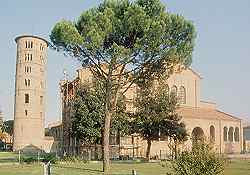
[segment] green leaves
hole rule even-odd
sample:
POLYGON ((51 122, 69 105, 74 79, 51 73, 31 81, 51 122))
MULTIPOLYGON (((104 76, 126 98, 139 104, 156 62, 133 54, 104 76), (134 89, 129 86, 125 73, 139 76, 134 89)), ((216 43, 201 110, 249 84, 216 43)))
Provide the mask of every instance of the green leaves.
POLYGON ((162 64, 182 64, 189 66, 191 62, 192 53, 194 45, 195 32, 193 24, 189 21, 185 20, 182 16, 169 13, 165 11, 165 6, 158 0, 139 0, 131 2, 127 0, 106 0, 96 8, 93 8, 83 12, 75 23, 63 20, 55 25, 50 36, 52 42, 58 50, 65 48, 66 52, 75 53, 76 48, 68 46, 77 46, 81 48, 80 52, 86 52, 89 54, 72 54, 76 57, 81 57, 81 60, 93 58, 96 59, 102 63, 109 61, 115 57, 116 61, 115 64, 131 64, 135 66, 142 65, 146 62, 155 63, 153 62, 158 61, 162 64))
POLYGON ((64 20, 61 20, 63 21, 57 23, 54 27, 51 33, 50 38, 53 43, 58 47, 67 47, 67 45, 81 45, 83 42, 82 38, 80 35, 72 22, 64 20))
MULTIPOLYGON (((103 91, 103 83, 98 81, 94 81, 92 85, 87 84, 83 84, 78 90, 76 96, 73 101, 73 107, 72 126, 71 131, 72 129, 72 135, 88 144, 100 144, 104 122, 104 115, 105 113, 104 108, 105 94, 103 91)), ((111 132, 115 132, 119 131, 122 136, 128 133, 130 128, 129 125, 129 117, 125 111, 126 109, 125 100, 123 96, 118 98, 116 110, 115 110, 111 124, 111 132)))
POLYGON ((187 134, 184 123, 180 122, 181 118, 176 111, 178 107, 178 101, 174 94, 170 94, 163 84, 159 83, 159 85, 156 80, 149 85, 148 83, 143 85, 139 86, 140 90, 138 91, 136 100, 135 105, 137 109, 136 113, 134 117, 135 132, 141 134, 142 137, 147 140, 149 139, 154 140, 158 140, 160 136, 159 133, 160 131, 161 135, 169 136, 175 140, 181 141, 185 141, 187 134))
POLYGON ((202 143, 195 144, 193 147, 191 152, 185 152, 181 153, 177 160, 174 162, 174 166, 173 166, 175 174, 178 175, 217 175, 222 174, 223 170, 224 172, 225 161, 214 152, 212 146, 206 143, 200 142, 202 143))

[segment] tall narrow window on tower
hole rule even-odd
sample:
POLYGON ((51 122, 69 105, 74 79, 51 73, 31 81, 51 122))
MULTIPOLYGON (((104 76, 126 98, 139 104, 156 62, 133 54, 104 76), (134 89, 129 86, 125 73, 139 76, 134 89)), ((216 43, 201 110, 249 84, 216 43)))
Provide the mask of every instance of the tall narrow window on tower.
POLYGON ((25 86, 28 87, 30 86, 31 82, 31 80, 29 79, 25 79, 25 86))
POLYGON ((29 103, 29 94, 25 94, 25 103, 29 103))
POLYGON ((40 103, 42 106, 43 102, 43 96, 40 96, 40 103))

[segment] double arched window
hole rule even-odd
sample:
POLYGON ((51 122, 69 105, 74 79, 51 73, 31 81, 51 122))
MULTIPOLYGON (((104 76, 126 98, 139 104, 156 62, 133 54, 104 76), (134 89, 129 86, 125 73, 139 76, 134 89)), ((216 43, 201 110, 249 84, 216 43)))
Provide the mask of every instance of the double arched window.
MULTIPOLYGON (((173 87, 172 85, 171 92, 171 93, 177 97, 180 104, 186 104, 186 88, 183 86, 182 85, 179 89, 179 92, 177 87, 175 84, 173 87)), ((168 86, 167 87, 168 89, 168 86)))

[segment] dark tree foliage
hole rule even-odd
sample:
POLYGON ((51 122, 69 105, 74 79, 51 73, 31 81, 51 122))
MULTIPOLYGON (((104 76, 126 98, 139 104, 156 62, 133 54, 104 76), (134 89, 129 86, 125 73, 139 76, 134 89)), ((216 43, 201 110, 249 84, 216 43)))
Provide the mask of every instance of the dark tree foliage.
POLYGON ((185 124, 181 122, 181 116, 178 115, 177 111, 178 105, 178 101, 176 96, 172 93, 168 92, 168 89, 165 88, 164 84, 153 85, 152 81, 151 84, 148 83, 143 86, 139 86, 140 90, 138 90, 135 106, 137 107, 137 109, 134 120, 134 132, 139 134, 146 140, 148 145, 146 155, 147 159, 151 158, 150 157, 150 150, 152 141, 156 140, 158 141, 161 136, 167 136, 174 140, 177 145, 177 142, 181 142, 186 140, 188 135, 185 126, 185 124))
MULTIPOLYGON (((73 110, 72 123, 71 134, 80 140, 84 141, 85 144, 100 144, 101 142, 102 133, 104 122, 104 99, 105 99, 103 91, 103 87, 102 83, 95 81, 91 87, 90 84, 83 84, 77 91, 76 96, 73 101, 73 110)), ((118 100, 117 106, 112 118, 111 127, 111 132, 119 132, 119 134, 124 135, 129 132, 129 118, 127 113, 125 112, 126 108, 124 98, 120 97, 118 100)))
POLYGON ((87 144, 100 144, 101 138, 101 133, 103 122, 103 112, 104 110, 103 103, 102 99, 99 98, 101 94, 98 94, 98 91, 93 90, 92 91, 90 87, 86 85, 82 85, 77 91, 76 97, 74 98, 73 105, 73 110, 72 123, 71 134, 77 138, 78 140, 82 140, 83 141, 87 144))
POLYGON ((8 120, 3 122, 2 131, 8 133, 11 137, 13 134, 14 124, 14 120, 8 120))

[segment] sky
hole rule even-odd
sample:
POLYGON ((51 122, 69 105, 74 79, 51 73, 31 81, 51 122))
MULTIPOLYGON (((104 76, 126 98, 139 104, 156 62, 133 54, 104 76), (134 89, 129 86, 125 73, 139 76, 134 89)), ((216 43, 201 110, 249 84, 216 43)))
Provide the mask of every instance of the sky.
MULTIPOLYGON (((161 0, 166 6, 168 11, 182 15, 187 19, 193 21, 197 32, 196 44, 193 55, 193 61, 192 68, 196 71, 203 77, 201 93, 202 100, 206 100, 216 102, 219 109, 246 120, 250 121, 250 41, 250 0, 229 1, 227 0, 212 0, 208 1, 192 0, 161 0)), ((55 23, 63 19, 72 20, 76 20, 83 11, 97 5, 102 1, 94 0, 44 0, 40 1, 28 0, 2 0, 0 7, 0 57, 1 61, 0 66, 0 109, 3 111, 5 120, 14 118, 15 67, 16 55, 16 45, 14 41, 14 37, 24 34, 28 34, 37 35, 48 40, 51 30, 55 23)), ((75 70, 80 67, 80 63, 70 57, 66 57, 62 54, 49 49, 48 52, 47 75, 47 96, 46 123, 60 120, 61 116, 59 82, 63 77, 63 69, 67 70, 70 78, 73 79, 76 75, 75 70)))

